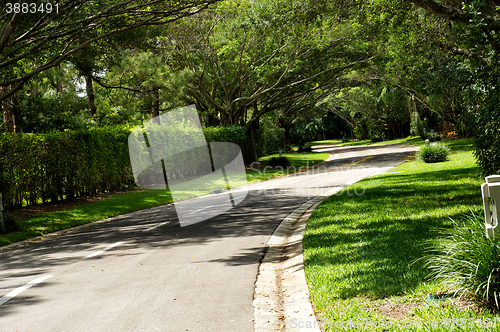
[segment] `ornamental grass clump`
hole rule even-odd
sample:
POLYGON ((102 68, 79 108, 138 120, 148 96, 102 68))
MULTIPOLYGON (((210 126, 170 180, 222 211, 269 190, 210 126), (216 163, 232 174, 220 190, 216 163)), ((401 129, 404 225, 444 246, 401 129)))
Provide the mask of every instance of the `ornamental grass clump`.
POLYGON ((445 162, 450 152, 449 148, 445 144, 438 142, 427 144, 423 147, 421 149, 418 154, 419 158, 425 162, 428 163, 445 162))
POLYGON ((484 220, 482 216, 472 214, 464 217, 459 221, 452 220, 452 228, 441 231, 441 236, 430 244, 424 259, 426 266, 430 271, 430 278, 442 281, 449 291, 460 298, 467 298, 473 300, 480 307, 488 309, 497 314, 500 310, 500 253, 499 238, 491 239, 486 236, 484 220))

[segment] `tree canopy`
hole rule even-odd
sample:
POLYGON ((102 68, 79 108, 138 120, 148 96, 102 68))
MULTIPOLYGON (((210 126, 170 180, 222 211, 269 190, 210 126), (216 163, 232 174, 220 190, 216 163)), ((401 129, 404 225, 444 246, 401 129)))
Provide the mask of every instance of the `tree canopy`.
POLYGON ((0 101, 2 105, 4 131, 49 131, 121 124, 135 125, 174 108, 195 103, 205 126, 242 126, 246 131, 245 155, 248 162, 256 159, 266 136, 281 137, 282 145, 301 142, 314 138, 393 138, 416 134, 426 137, 458 135, 475 137, 478 161, 486 174, 500 171, 500 150, 497 107, 500 103, 496 88, 500 80, 498 67, 500 7, 492 1, 356 0, 338 1, 314 0, 190 0, 186 1, 132 0, 95 1, 61 0, 48 12, 48 2, 31 14, 4 10, 0 17, 0 101))
POLYGON ((128 0, 96 1, 80 0, 61 0, 56 3, 57 7, 50 2, 41 2, 34 11, 31 7, 9 10, 5 9, 0 16, 0 71, 2 75, 0 86, 7 87, 14 87, 8 92, 4 92, 0 97, 0 101, 7 98, 21 87, 28 80, 37 74, 58 65, 64 60, 98 41, 119 33, 123 33, 142 26, 155 26, 167 24, 180 18, 193 15, 207 8, 214 0, 161 1, 153 0, 136 1, 128 0))

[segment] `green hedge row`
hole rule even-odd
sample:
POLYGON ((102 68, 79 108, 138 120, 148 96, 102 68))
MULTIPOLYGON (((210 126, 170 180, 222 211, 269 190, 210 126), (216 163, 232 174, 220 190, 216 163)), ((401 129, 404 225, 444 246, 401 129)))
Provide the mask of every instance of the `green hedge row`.
MULTIPOLYGON (((0 133, 0 191, 3 195, 5 208, 10 208, 52 201, 99 192, 117 190, 134 183, 128 148, 128 138, 132 129, 119 126, 115 127, 95 128, 85 130, 58 132, 46 134, 0 133)), ((224 141, 231 142, 241 145, 245 139, 245 129, 241 127, 228 127, 224 128, 206 128, 204 131, 207 141, 224 141)))

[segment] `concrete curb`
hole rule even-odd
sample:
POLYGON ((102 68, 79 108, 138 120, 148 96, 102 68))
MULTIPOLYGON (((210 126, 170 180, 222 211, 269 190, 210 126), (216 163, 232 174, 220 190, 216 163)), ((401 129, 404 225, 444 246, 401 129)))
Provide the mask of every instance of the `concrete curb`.
MULTIPOLYGON (((309 298, 309 289, 305 277, 302 240, 309 216, 322 201, 346 187, 365 178, 360 178, 349 182, 337 187, 333 188, 322 195, 312 198, 295 210, 284 219, 276 229, 268 242, 268 249, 261 263, 255 284, 253 305, 254 311, 254 332, 285 331, 300 331, 302 326, 311 332, 321 332, 320 324, 317 320, 309 298)), ((411 157, 391 166, 385 168, 369 177, 379 175, 391 169, 412 159, 411 157)), ((367 157, 352 164, 360 163, 372 157, 367 157)))
POLYGON ((253 303, 254 311, 254 331, 258 332, 281 331, 299 331, 289 322, 307 322, 314 327, 307 330, 313 332, 321 332, 312 307, 309 301, 309 292, 305 277, 302 250, 302 240, 308 218, 310 214, 319 203, 342 188, 335 187, 323 196, 317 196, 303 204, 284 219, 275 231, 268 242, 268 249, 261 263, 255 286, 253 303))

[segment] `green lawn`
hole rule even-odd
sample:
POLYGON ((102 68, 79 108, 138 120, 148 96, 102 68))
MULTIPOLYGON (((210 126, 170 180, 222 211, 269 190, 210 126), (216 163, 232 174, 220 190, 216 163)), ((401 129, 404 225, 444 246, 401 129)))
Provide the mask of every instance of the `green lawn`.
POLYGON ((314 141, 310 142, 310 146, 320 145, 325 144, 338 144, 342 142, 342 139, 332 139, 334 140, 330 140, 314 141))
MULTIPOLYGON (((445 288, 436 282, 426 280, 428 273, 420 260, 425 249, 425 241, 436 236, 436 229, 450 226, 449 217, 455 218, 466 213, 471 209, 474 213, 483 213, 480 186, 483 180, 473 158, 471 140, 454 140, 447 143, 453 152, 446 163, 428 164, 415 160, 401 165, 384 174, 363 180, 324 201, 311 215, 304 236, 304 253, 306 276, 310 289, 311 299, 320 318, 325 323, 337 321, 360 320, 394 322, 412 322, 458 318, 468 319, 492 316, 486 313, 476 314, 471 310, 459 310, 455 299, 426 304, 426 296, 446 292, 445 288)), ((379 328, 362 329, 369 331, 396 331, 401 329, 385 325, 387 329, 379 328)), ((344 330, 361 330, 361 328, 348 328, 344 330)), ((344 329, 326 329, 332 332, 344 329)), ((448 331, 442 323, 442 331, 448 331)))
MULTIPOLYGON (((3 235, 0 234, 0 246, 6 245, 48 233, 57 231, 99 220, 126 213, 165 204, 172 203, 172 197, 168 191, 160 190, 142 190, 119 195, 114 195, 110 198, 104 199, 89 205, 83 205, 62 211, 44 214, 28 219, 20 221, 21 231, 3 235)), ((322 162, 330 156, 328 153, 291 153, 289 154, 284 154, 290 161, 293 167, 288 170, 276 169, 263 169, 247 170, 247 182, 249 183, 267 179, 288 173, 322 162)), ((185 198, 191 197, 205 193, 193 192, 182 193, 185 198)), ((265 157, 260 159, 265 162, 276 155, 265 157)))
POLYGON ((419 137, 409 137, 405 138, 392 140, 388 140, 374 143, 370 140, 353 141, 342 143, 341 139, 328 140, 320 141, 316 141, 310 142, 311 147, 312 146, 324 144, 336 144, 339 146, 347 146, 370 145, 382 145, 399 143, 415 145, 423 145, 424 141, 419 137))

